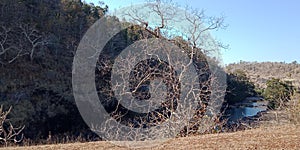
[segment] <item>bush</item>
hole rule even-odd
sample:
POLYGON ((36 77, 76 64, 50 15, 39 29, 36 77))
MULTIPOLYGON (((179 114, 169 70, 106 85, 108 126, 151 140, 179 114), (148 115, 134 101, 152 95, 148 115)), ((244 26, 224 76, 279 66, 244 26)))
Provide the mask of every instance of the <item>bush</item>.
POLYGON ((293 87, 291 84, 291 83, 280 81, 280 79, 277 79, 273 78, 267 81, 267 87, 264 91, 263 95, 265 99, 269 101, 269 108, 274 109, 279 108, 283 108, 281 107, 285 106, 285 103, 290 100, 292 95, 293 95, 293 87))

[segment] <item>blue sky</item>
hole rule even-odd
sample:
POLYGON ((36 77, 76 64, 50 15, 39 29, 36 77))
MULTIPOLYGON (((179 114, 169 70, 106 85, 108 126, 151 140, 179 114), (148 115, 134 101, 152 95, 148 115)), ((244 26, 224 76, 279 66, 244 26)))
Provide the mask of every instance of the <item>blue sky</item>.
MULTIPOLYGON (((172 0, 175 2, 183 6, 188 5, 198 9, 204 9, 208 17, 209 16, 218 16, 222 15, 225 16, 225 23, 229 25, 225 30, 221 30, 211 33, 214 37, 220 40, 225 44, 229 44, 230 48, 227 50, 222 51, 223 56, 223 60, 225 64, 242 61, 280 61, 291 62, 295 60, 300 63, 300 0, 249 0, 245 1, 231 0, 185 0, 172 0)), ((103 0, 109 7, 110 11, 116 9, 133 4, 144 2, 144 0, 103 0)), ((93 2, 97 5, 98 0, 86 0, 86 2, 93 2)))

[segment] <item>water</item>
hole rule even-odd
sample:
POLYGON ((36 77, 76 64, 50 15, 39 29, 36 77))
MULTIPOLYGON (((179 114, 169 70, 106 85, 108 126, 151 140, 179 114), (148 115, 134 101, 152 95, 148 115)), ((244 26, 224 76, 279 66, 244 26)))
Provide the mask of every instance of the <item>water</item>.
POLYGON ((235 122, 245 117, 249 117, 257 115, 258 113, 262 111, 266 111, 267 110, 267 106, 268 102, 266 101, 264 101, 259 98, 251 97, 252 98, 248 98, 243 101, 242 102, 229 107, 226 112, 226 116, 227 114, 229 116, 228 121, 231 122, 235 122))

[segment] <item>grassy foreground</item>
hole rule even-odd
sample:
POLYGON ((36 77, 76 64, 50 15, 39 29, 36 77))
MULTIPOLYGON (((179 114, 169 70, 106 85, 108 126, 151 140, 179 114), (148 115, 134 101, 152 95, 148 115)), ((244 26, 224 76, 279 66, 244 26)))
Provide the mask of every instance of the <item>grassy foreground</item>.
MULTIPOLYGON (((292 125, 280 125, 282 126, 266 127, 260 127, 256 129, 235 132, 231 133, 211 134, 189 137, 180 138, 172 139, 156 147, 148 148, 149 149, 213 149, 300 149, 300 126, 292 125)), ((4 149, 11 150, 38 150, 42 149, 51 150, 61 149, 65 150, 69 149, 80 150, 87 149, 91 150, 112 149, 129 149, 126 147, 122 147, 114 145, 109 142, 99 141, 101 142, 75 143, 66 144, 48 145, 35 146, 25 147, 9 147, 4 149)), ((145 150, 145 148, 142 149, 145 150)))

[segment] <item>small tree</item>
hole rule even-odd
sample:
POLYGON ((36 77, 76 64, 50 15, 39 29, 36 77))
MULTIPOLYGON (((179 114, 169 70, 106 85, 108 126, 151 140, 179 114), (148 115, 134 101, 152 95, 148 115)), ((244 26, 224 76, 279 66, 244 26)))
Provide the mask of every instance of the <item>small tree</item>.
POLYGON ((292 85, 285 82, 280 81, 280 79, 277 79, 273 78, 267 81, 267 87, 264 91, 263 95, 267 101, 268 99, 269 101, 269 107, 274 109, 277 108, 281 108, 286 104, 284 103, 290 100, 292 95, 293 95, 293 89, 292 85))
POLYGON ((25 126, 21 126, 17 128, 15 128, 7 118, 8 114, 11 112, 12 108, 11 106, 7 111, 4 111, 3 109, 3 105, 1 105, 0 110, 0 142, 4 144, 6 145, 4 146, 8 146, 8 143, 12 141, 12 142, 17 143, 19 143, 23 138, 23 134, 20 133, 23 131, 23 130, 25 126), (21 137, 18 138, 18 136, 21 134, 21 137))

